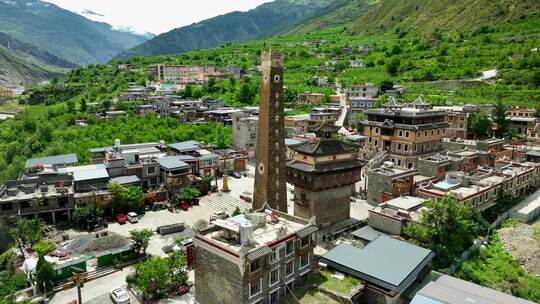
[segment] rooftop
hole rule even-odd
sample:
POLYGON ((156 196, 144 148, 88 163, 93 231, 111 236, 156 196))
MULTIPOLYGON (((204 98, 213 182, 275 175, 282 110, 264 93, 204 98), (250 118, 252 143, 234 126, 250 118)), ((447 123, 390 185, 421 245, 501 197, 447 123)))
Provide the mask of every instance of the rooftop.
POLYGON ((73 172, 74 182, 80 181, 84 181, 89 180, 100 179, 109 178, 109 175, 106 169, 102 168, 96 168, 98 169, 93 169, 77 171, 73 172))
POLYGON ((111 179, 112 182, 116 182, 121 185, 135 184, 140 182, 141 181, 138 176, 134 175, 130 175, 132 176, 122 176, 116 177, 111 179))
POLYGON ((159 160, 160 166, 165 169, 168 170, 174 170, 181 169, 190 168, 190 165, 181 160, 183 158, 176 156, 167 156, 160 159, 159 160))
POLYGON ((385 204, 386 205, 391 208, 396 209, 410 211, 417 209, 422 206, 425 201, 425 199, 416 197, 408 196, 401 196, 403 197, 398 197, 387 201, 385 204))
POLYGON ((413 245, 403 241, 399 241, 385 236, 380 236, 362 249, 343 243, 321 257, 320 261, 340 271, 366 281, 371 284, 390 290, 398 292, 402 292, 415 281, 418 274, 431 260, 435 254, 430 250, 413 245))
POLYGON ((296 234, 301 237, 306 236, 316 231, 316 228, 306 221, 281 213, 267 209, 264 213, 260 212, 248 214, 242 214, 226 219, 219 219, 212 222, 215 229, 210 229, 206 234, 203 232, 204 238, 210 238, 212 242, 239 255, 246 248, 248 256, 255 258, 252 254, 259 252, 265 248, 270 253, 269 244, 273 243, 286 238, 291 235, 296 234), (249 233, 240 233, 241 230, 249 231, 249 233), (245 243, 242 246, 241 242, 245 243))
POLYGON ((190 151, 197 150, 201 147, 201 143, 197 141, 191 140, 190 141, 186 141, 172 144, 168 145, 168 147, 175 150, 179 152, 185 152, 190 151))
POLYGON ((304 154, 316 156, 323 156, 341 154, 352 152, 358 148, 357 146, 346 143, 341 141, 330 139, 322 139, 313 141, 305 142, 300 145, 291 148, 301 154, 304 154))
POLYGON ((413 299, 411 304, 461 304, 465 303, 476 304, 532 304, 533 302, 518 298, 505 293, 488 288, 466 281, 446 275, 442 275, 434 281, 430 282, 419 291, 413 299))
POLYGON ((27 160, 25 168, 33 168, 37 166, 56 165, 60 165, 73 164, 78 162, 77 155, 73 153, 71 154, 59 155, 40 158, 35 158, 27 160))

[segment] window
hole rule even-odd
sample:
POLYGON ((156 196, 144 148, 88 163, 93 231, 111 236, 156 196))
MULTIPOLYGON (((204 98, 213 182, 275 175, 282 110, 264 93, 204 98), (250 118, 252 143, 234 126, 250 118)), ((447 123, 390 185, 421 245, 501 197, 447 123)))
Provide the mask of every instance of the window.
POLYGON ((310 243, 310 238, 311 237, 307 236, 301 239, 301 248, 303 248, 307 247, 310 243))
POLYGON ((405 133, 405 137, 409 138, 408 137, 410 136, 409 131, 406 131, 405 133))
POLYGON ((250 283, 250 298, 255 296, 259 294, 261 291, 261 279, 258 280, 258 281, 250 283))
POLYGON ((22 201, 20 204, 20 205, 22 209, 26 209, 30 207, 30 205, 28 201, 22 201))
POLYGON ((403 131, 400 130, 399 133, 399 137, 402 137, 403 135, 403 131))
POLYGON ((397 150, 401 150, 402 146, 400 142, 397 147, 397 150))
POLYGON ((301 255, 300 262, 300 268, 303 268, 309 265, 309 253, 307 253, 302 256, 301 255))
POLYGON ((1 205, 1 210, 5 211, 10 210, 14 209, 13 208, 13 204, 11 203, 6 203, 1 205))
POLYGON ((279 279, 279 268, 278 268, 274 270, 270 273, 269 280, 269 285, 272 286, 278 283, 279 279))
POLYGON ((147 170, 147 174, 154 174, 156 173, 156 169, 153 165, 152 167, 148 167, 147 170))
POLYGON ((294 251, 294 241, 291 241, 286 244, 286 256, 287 256, 291 255, 294 251))
POLYGON ((275 249, 273 249, 270 255, 270 259, 271 263, 275 263, 279 258, 279 252, 277 248, 275 249))
POLYGON ((259 259, 252 262, 251 261, 250 268, 250 272, 253 273, 254 273, 260 270, 261 268, 261 260, 259 259))
POLYGON ((294 261, 291 261, 287 263, 285 267, 285 276, 288 277, 292 276, 294 273, 294 261))

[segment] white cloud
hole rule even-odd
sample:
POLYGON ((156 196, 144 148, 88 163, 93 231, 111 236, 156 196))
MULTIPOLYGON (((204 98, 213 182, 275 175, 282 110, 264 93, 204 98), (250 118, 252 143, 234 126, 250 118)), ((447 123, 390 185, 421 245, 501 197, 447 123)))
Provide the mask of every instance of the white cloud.
POLYGON ((93 20, 106 22, 112 25, 116 28, 130 28, 138 32, 150 32, 156 34, 166 32, 175 28, 191 24, 196 22, 233 11, 245 11, 272 0, 154 0, 150 1, 134 0, 43 0, 47 2, 53 3, 63 8, 76 12, 82 12, 86 10, 97 12, 103 16, 86 14, 85 17, 93 20))

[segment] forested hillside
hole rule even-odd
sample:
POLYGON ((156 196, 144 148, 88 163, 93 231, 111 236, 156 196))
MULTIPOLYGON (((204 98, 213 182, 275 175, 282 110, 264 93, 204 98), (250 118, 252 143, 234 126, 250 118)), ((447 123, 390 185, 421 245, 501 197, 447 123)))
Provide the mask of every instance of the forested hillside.
MULTIPOLYGON (((395 84, 403 85, 407 89, 402 101, 414 99, 420 95, 433 104, 443 105, 492 103, 500 100, 507 105, 538 107, 540 99, 540 54, 537 49, 540 44, 540 19, 537 12, 530 16, 494 25, 485 24, 475 30, 460 32, 434 30, 428 34, 397 27, 383 33, 371 34, 359 34, 349 26, 342 25, 321 30, 241 43, 228 44, 222 47, 163 56, 142 57, 77 68, 51 84, 31 91, 19 101, 28 108, 12 120, 0 122, 0 181, 17 176, 26 158, 47 155, 76 152, 83 162, 88 159, 87 148, 109 144, 117 137, 126 143, 165 140, 169 142, 190 139, 201 140, 223 146, 230 143, 231 133, 230 128, 214 125, 184 125, 173 119, 140 118, 132 110, 133 105, 113 101, 131 83, 142 85, 153 78, 149 71, 149 65, 157 63, 168 64, 214 64, 221 67, 236 63, 250 76, 239 79, 211 81, 201 87, 191 86, 185 91, 175 93, 185 98, 198 98, 208 95, 223 99, 228 106, 257 105, 260 77, 256 67, 260 64, 260 50, 271 48, 285 53, 285 106, 304 112, 309 109, 296 105, 299 92, 319 92, 327 96, 335 92, 330 86, 317 86, 313 76, 327 77, 329 82, 337 82, 346 87, 352 83, 373 82, 387 88, 395 84), (130 115, 112 122, 95 119, 95 113, 108 109, 126 110, 130 115), (477 78, 488 69, 497 69, 499 73, 496 78, 488 82, 474 81, 460 81, 477 78), (88 119, 90 128, 75 126, 75 119, 88 119), (119 69, 119 63, 131 63, 136 72, 119 69), (364 67, 351 68, 350 60, 363 61, 364 67), (86 105, 92 102, 98 102, 97 110, 90 110, 86 105), (359 52, 359 46, 372 46, 369 52, 359 52), (312 45, 304 42, 320 42, 312 45)), ((383 93, 381 102, 386 98, 383 93)))
POLYGON ((406 0, 381 0, 370 12, 362 16, 352 27, 354 31, 365 33, 382 33, 399 28, 406 31, 413 31, 428 35, 437 30, 457 33, 473 31, 485 26, 494 26, 536 14, 540 8, 540 1, 534 0, 406 0))
POLYGON ((246 41, 263 37, 267 37, 284 30, 331 4, 335 0, 275 0, 274 2, 266 3, 246 12, 234 12, 208 19, 198 23, 176 29, 160 35, 117 56, 116 59, 127 59, 140 56, 164 55, 190 51, 198 49, 206 49, 216 47, 229 42, 246 41))

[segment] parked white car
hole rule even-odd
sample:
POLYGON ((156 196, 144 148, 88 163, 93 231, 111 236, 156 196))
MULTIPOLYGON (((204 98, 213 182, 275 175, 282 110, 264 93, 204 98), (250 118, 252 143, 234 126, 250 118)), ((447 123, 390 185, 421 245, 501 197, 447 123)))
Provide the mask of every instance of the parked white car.
POLYGON ((120 287, 116 287, 116 288, 111 289, 110 294, 111 300, 116 304, 128 304, 130 303, 130 299, 128 294, 127 293, 124 289, 120 287))
POLYGON ((130 212, 127 214, 127 218, 130 223, 137 223, 138 221, 138 214, 134 212, 130 212))

